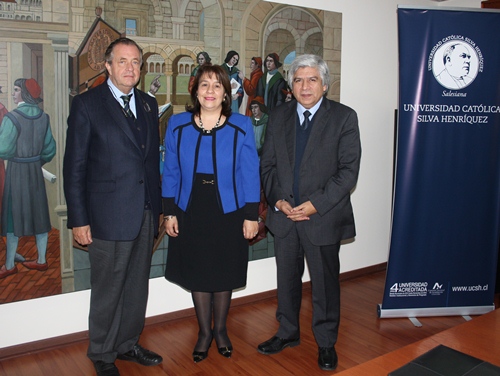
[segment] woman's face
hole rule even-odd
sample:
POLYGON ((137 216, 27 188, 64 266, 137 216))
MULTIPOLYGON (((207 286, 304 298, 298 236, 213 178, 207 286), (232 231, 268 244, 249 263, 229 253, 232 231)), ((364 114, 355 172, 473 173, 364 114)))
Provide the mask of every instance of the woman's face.
POLYGON ((23 101, 21 94, 21 88, 17 86, 14 86, 14 89, 12 95, 14 103, 17 104, 23 101))
POLYGON ((198 64, 201 65, 205 64, 206 60, 204 55, 202 54, 201 53, 198 57, 198 64))
POLYGON ((214 73, 210 76, 207 74, 203 74, 200 79, 198 86, 197 97, 202 109, 207 111, 221 109, 223 100, 225 96, 225 90, 221 82, 218 81, 217 77, 214 73))

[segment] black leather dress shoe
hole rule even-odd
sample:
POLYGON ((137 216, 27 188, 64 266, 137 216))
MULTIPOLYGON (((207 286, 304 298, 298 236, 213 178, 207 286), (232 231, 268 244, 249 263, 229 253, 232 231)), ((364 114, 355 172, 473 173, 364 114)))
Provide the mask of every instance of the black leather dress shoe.
POLYGON ((318 362, 319 367, 323 370, 330 371, 330 370, 334 370, 337 368, 338 362, 338 357, 334 347, 320 347, 319 349, 318 362))
POLYGON ((144 348, 137 343, 131 350, 123 354, 120 354, 116 357, 121 360, 130 361, 146 366, 153 366, 161 364, 163 360, 161 356, 151 351, 144 348))
POLYGON ((103 361, 95 361, 94 364, 97 376, 120 376, 119 371, 117 367, 116 367, 114 363, 107 363, 103 361))
POLYGON ((231 358, 233 349, 232 346, 228 346, 224 347, 219 347, 218 350, 219 354, 227 358, 231 358))
POLYGON ((274 336, 269 340, 262 343, 258 345, 258 352, 262 354, 268 355, 275 354, 279 353, 287 347, 294 347, 300 344, 300 338, 290 339, 285 339, 274 336))

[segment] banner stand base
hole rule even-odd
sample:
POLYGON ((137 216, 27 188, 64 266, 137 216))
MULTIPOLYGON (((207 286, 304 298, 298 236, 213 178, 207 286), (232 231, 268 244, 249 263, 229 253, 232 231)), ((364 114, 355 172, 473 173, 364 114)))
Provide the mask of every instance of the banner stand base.
POLYGON ((495 305, 460 307, 441 307, 419 308, 391 309, 383 309, 381 304, 377 304, 377 313, 379 318, 408 318, 411 320, 420 317, 445 316, 464 316, 464 319, 467 320, 466 316, 481 315, 495 310, 495 305))
POLYGON ((409 319, 415 327, 419 328, 423 326, 422 325, 419 320, 415 317, 409 317, 409 319))

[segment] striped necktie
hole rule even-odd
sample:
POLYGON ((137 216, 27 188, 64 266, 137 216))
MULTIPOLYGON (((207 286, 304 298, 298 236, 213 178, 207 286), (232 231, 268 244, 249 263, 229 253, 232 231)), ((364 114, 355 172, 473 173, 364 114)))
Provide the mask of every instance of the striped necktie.
POLYGON ((135 121, 135 117, 131 109, 130 108, 130 99, 132 96, 132 94, 128 95, 122 95, 121 98, 123 100, 124 104, 124 109, 126 116, 131 118, 135 121))

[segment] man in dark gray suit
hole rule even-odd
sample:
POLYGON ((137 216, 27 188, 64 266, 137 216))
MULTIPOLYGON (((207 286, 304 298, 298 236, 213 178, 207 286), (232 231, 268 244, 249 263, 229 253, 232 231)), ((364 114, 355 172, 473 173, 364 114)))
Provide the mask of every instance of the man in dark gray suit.
POLYGON ((323 371, 337 368, 338 358, 334 347, 337 342, 340 313, 339 257, 340 241, 355 237, 354 218, 349 194, 357 183, 361 151, 357 115, 351 108, 326 98, 330 83, 328 66, 320 57, 313 55, 301 55, 292 62, 289 72, 289 84, 296 99, 283 104, 272 111, 270 116, 261 158, 261 173, 264 190, 270 206, 266 224, 275 237, 275 249, 278 285, 278 305, 276 315, 279 325, 278 331, 271 339, 260 344, 257 350, 263 354, 277 354, 287 347, 300 345, 299 313, 302 295, 302 278, 305 255, 311 277, 313 308, 313 332, 319 348, 318 364, 323 371))
POLYGON ((89 319, 89 338, 88 356, 93 362, 98 375, 120 375, 114 363, 116 358, 131 361, 148 366, 160 364, 163 357, 137 344, 144 325, 148 291, 149 275, 154 237, 158 230, 161 201, 159 161, 158 107, 155 99, 134 88, 139 81, 142 62, 142 50, 133 40, 121 38, 111 43, 105 54, 105 63, 108 75, 106 82, 74 98, 68 120, 67 142, 63 168, 64 188, 68 211, 68 227, 72 229, 74 238, 80 245, 88 245, 91 275, 91 297, 89 319))

